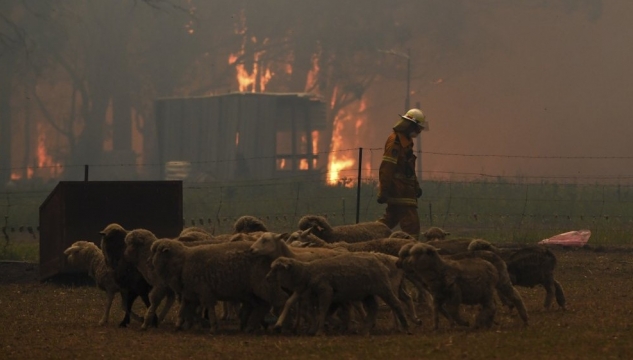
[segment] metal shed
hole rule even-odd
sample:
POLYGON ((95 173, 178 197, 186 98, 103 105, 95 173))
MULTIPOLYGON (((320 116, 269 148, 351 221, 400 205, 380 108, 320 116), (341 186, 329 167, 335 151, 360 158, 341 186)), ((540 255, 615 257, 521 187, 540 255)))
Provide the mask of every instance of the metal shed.
POLYGON ((191 166, 190 179, 209 180, 264 179, 300 173, 318 173, 327 167, 327 155, 317 153, 323 150, 317 149, 318 131, 326 128, 326 107, 324 102, 310 94, 229 93, 225 95, 179 98, 163 98, 155 101, 155 111, 158 141, 159 162, 165 175, 165 164, 169 162, 189 162, 191 166))
POLYGON ((109 223, 117 223, 127 229, 144 228, 154 232, 157 237, 176 237, 183 228, 182 181, 95 181, 89 182, 61 181, 39 207, 40 236, 40 279, 45 280, 54 276, 74 272, 66 264, 63 251, 77 240, 91 241, 100 246, 100 233, 109 223))

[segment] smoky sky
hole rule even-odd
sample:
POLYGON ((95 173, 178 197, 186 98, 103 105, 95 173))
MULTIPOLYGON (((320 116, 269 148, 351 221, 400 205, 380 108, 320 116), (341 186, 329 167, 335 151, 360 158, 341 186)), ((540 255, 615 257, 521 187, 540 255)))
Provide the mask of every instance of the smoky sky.
MULTIPOLYGON (((477 12, 467 13, 463 41, 469 51, 461 54, 459 59, 448 59, 446 68, 420 69, 415 54, 429 56, 422 48, 412 48, 412 78, 424 71, 431 72, 438 81, 434 84, 412 80, 412 104, 419 100, 430 122, 431 131, 422 134, 424 178, 449 177, 454 173, 582 179, 597 177, 633 177, 633 160, 615 158, 632 156, 633 114, 633 35, 629 24, 633 16, 633 3, 628 1, 603 1, 601 16, 595 19, 585 13, 562 14, 554 8, 501 9, 483 15, 477 12), (501 155, 488 157, 471 157, 462 155, 501 155)), ((405 73, 400 81, 391 79, 385 89, 371 94, 383 105, 369 110, 370 131, 364 138, 364 147, 381 147, 403 105, 405 73)))

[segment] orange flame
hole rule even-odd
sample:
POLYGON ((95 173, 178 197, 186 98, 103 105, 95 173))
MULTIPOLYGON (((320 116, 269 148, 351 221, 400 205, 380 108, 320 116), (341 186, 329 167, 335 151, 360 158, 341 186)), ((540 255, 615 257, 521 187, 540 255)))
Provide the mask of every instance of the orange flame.
MULTIPOLYGON (((253 63, 252 72, 249 72, 246 68, 243 61, 239 63, 237 62, 246 55, 246 46, 247 40, 257 45, 258 41, 257 38, 253 36, 248 39, 247 34, 246 20, 242 11, 240 15, 239 22, 235 24, 235 34, 242 35, 242 41, 240 50, 236 53, 230 54, 228 60, 229 65, 234 65, 236 70, 236 76, 238 83, 238 88, 240 92, 264 92, 268 83, 272 78, 274 74, 270 68, 262 66, 262 58, 266 51, 256 51, 253 55, 253 63)), ((267 44, 269 40, 267 38, 262 42, 263 46, 267 44)))
POLYGON ((313 91, 316 87, 318 77, 320 69, 319 63, 318 58, 319 60, 318 54, 313 54, 312 59, 311 57, 312 67, 310 71, 309 71, 307 75, 307 79, 305 88, 305 92, 308 92, 313 91))
MULTIPOLYGON (((44 178, 54 178, 59 176, 62 171, 62 164, 54 161, 53 157, 48 152, 46 144, 46 138, 45 131, 42 124, 38 122, 37 127, 37 167, 41 169, 40 176, 44 178)), ((27 168, 27 174, 28 178, 32 178, 34 172, 32 168, 27 168)))
POLYGON ((352 170, 356 162, 355 153, 342 151, 344 147, 351 148, 359 146, 357 142, 351 143, 347 142, 343 147, 344 139, 358 139, 361 126, 366 123, 366 115, 364 112, 366 108, 365 100, 361 99, 356 109, 351 105, 341 110, 335 117, 332 141, 332 151, 329 156, 328 169, 328 177, 327 182, 331 185, 342 184, 348 187, 354 186, 348 179, 357 174, 348 174, 351 176, 341 176, 341 172, 352 170), (352 132, 348 129, 352 125, 352 132))

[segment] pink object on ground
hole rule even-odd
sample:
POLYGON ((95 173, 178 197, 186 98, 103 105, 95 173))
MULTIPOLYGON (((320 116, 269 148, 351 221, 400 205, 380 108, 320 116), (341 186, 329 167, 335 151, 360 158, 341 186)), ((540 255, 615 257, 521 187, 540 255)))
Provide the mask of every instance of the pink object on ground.
POLYGON ((585 245, 588 241, 591 234, 591 230, 580 230, 578 231, 572 231, 556 235, 547 239, 542 240, 537 243, 540 244, 550 244, 568 246, 576 246, 580 247, 585 245))

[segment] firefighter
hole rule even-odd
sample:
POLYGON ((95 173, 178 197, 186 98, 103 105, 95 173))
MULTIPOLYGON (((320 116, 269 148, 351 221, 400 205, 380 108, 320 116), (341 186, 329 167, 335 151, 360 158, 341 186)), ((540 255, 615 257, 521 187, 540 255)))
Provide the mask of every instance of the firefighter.
POLYGON ((378 221, 383 223, 392 229, 399 224, 402 230, 418 239, 420 231, 420 224, 417 209, 417 199, 423 194, 415 172, 416 157, 413 152, 413 140, 424 130, 428 130, 428 123, 423 112, 419 109, 414 108, 407 111, 405 115, 400 115, 400 119, 393 128, 393 132, 387 139, 381 164, 379 170, 379 188, 377 200, 380 204, 388 204, 384 214, 378 221))

